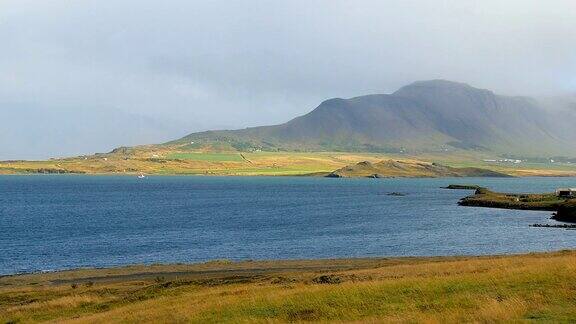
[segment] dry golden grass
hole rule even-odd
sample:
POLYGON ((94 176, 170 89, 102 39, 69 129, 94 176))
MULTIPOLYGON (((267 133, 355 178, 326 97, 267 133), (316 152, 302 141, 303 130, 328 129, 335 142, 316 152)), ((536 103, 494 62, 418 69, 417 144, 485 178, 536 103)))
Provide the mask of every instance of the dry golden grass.
POLYGON ((79 306, 83 304, 100 303, 107 301, 107 299, 101 297, 96 295, 84 294, 78 295, 67 295, 62 297, 39 302, 35 302, 28 304, 16 306, 13 306, 7 309, 8 312, 21 312, 32 311, 42 309, 57 309, 74 308, 79 306))
POLYGON ((226 322, 230 323, 331 322, 385 322, 450 323, 473 322, 481 323, 538 321, 553 322, 576 322, 576 252, 563 251, 554 253, 520 255, 516 256, 331 260, 249 262, 145 267, 139 266, 106 270, 86 270, 0 278, 0 321, 99 323, 123 322, 130 323, 168 323, 181 322, 204 323, 226 322))

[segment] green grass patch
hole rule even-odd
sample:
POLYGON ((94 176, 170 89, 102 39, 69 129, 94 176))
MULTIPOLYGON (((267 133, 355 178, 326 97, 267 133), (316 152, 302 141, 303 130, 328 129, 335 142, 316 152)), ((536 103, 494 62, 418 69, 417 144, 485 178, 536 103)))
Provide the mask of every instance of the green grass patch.
POLYGON ((172 153, 168 155, 168 159, 193 160, 198 161, 221 162, 240 162, 244 161, 241 155, 237 153, 172 153))

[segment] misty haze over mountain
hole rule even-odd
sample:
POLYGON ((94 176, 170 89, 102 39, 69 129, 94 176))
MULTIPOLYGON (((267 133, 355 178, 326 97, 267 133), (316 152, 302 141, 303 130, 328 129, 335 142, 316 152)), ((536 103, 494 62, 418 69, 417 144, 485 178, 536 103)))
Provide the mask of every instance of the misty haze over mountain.
MULTIPOLYGON (((491 146, 504 151, 510 148, 509 138, 523 137, 553 151, 572 145, 563 141, 574 134, 563 124, 570 121, 565 113, 560 116, 550 110, 571 105, 576 93, 576 29, 574 25, 574 4, 572 0, 532 1, 457 1, 194 1, 170 0, 159 2, 124 0, 110 2, 5 0, 0 3, 0 159, 39 158, 106 151, 118 146, 163 142, 193 132, 214 129, 229 129, 278 124, 309 112, 328 98, 359 98, 342 101, 328 101, 310 116, 325 121, 321 107, 333 109, 340 104, 350 107, 400 107, 396 113, 401 114, 409 106, 407 97, 421 96, 408 87, 393 96, 362 97, 367 94, 392 93, 413 81, 440 79, 461 82, 509 96, 528 96, 539 99, 537 104, 526 98, 498 97, 496 105, 482 105, 486 109, 501 109, 506 118, 493 119, 470 106, 479 125, 458 125, 461 111, 451 106, 442 106, 443 98, 418 97, 418 102, 444 114, 449 108, 455 120, 444 130, 418 105, 418 114, 398 125, 398 133, 385 133, 388 124, 366 129, 365 138, 393 143, 393 147, 419 148, 427 143, 407 140, 430 130, 429 140, 436 145, 444 141, 459 145, 491 146), (542 116, 517 115, 525 109, 542 112, 542 116), (512 125, 501 125, 502 120, 514 120, 512 125), (466 135, 467 129, 475 128, 475 135, 466 135), (408 131, 408 126, 416 126, 417 132, 408 131), (492 137, 474 137, 490 133, 492 137)), ((354 125, 342 125, 341 135, 354 125)))

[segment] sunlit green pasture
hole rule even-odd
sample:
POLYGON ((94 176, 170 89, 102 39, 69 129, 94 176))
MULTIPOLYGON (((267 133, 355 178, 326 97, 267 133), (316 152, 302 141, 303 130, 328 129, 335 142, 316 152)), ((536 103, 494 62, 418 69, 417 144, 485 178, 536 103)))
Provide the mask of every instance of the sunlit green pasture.
POLYGON ((199 161, 218 162, 240 162, 244 160, 241 155, 237 153, 172 153, 167 156, 169 160, 170 159, 189 160, 199 161))

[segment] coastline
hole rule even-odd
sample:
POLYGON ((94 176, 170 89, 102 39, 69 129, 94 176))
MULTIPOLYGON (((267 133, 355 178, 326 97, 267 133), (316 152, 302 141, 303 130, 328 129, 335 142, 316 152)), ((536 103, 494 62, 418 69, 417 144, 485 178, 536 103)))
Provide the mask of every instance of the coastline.
MULTIPOLYGON (((459 152, 452 155, 434 154, 410 155, 361 152, 197 152, 177 153, 178 151, 139 148, 129 152, 116 151, 86 156, 30 161, 22 160, 0 161, 0 174, 42 174, 135 175, 142 173, 149 175, 214 175, 225 176, 229 175, 242 176, 324 176, 347 168, 360 166, 364 163, 379 168, 375 170, 368 170, 364 176, 374 173, 386 177, 419 177, 441 176, 445 173, 457 174, 458 170, 470 172, 474 169, 516 177, 576 177, 576 167, 572 164, 528 163, 520 164, 494 163, 484 162, 488 155, 466 152, 459 152)), ((357 172, 348 175, 353 176, 363 175, 357 172)))
MULTIPOLYGON (((376 177, 366 177, 362 176, 354 177, 330 177, 331 172, 325 171, 317 171, 319 172, 286 174, 268 174, 264 173, 248 174, 220 173, 211 173, 207 174, 203 173, 147 173, 144 175, 155 177, 171 176, 194 177, 314 177, 334 179, 374 179, 378 180, 395 179, 455 179, 478 178, 493 178, 495 177, 472 176, 468 177, 462 176, 457 177, 451 176, 398 176, 376 177)), ((72 173, 48 173, 32 172, 4 173, 0 172, 0 176, 120 176, 133 177, 138 176, 141 172, 131 173, 72 173)), ((506 177, 500 177, 509 179, 518 178, 576 178, 576 174, 550 174, 546 173, 542 174, 534 173, 527 175, 518 175, 506 177)))
MULTIPOLYGON (((160 262, 132 263, 113 265, 71 267, 67 268, 34 270, 0 274, 0 286, 2 286, 2 281, 8 278, 29 277, 47 277, 64 278, 69 275, 74 278, 86 274, 92 274, 97 277, 105 278, 111 276, 115 277, 125 275, 146 277, 152 274, 170 274, 179 275, 188 274, 192 275, 201 273, 205 270, 212 272, 221 270, 230 274, 236 271, 243 272, 250 270, 270 272, 289 270, 294 271, 320 271, 354 269, 366 266, 392 263, 396 264, 445 261, 454 261, 474 259, 483 259, 502 258, 526 255, 545 255, 568 251, 572 249, 562 249, 560 250, 549 250, 476 254, 433 255, 379 256, 301 258, 289 259, 212 259, 204 261, 164 263, 160 262)), ((576 255, 576 246, 574 251, 576 255)))

